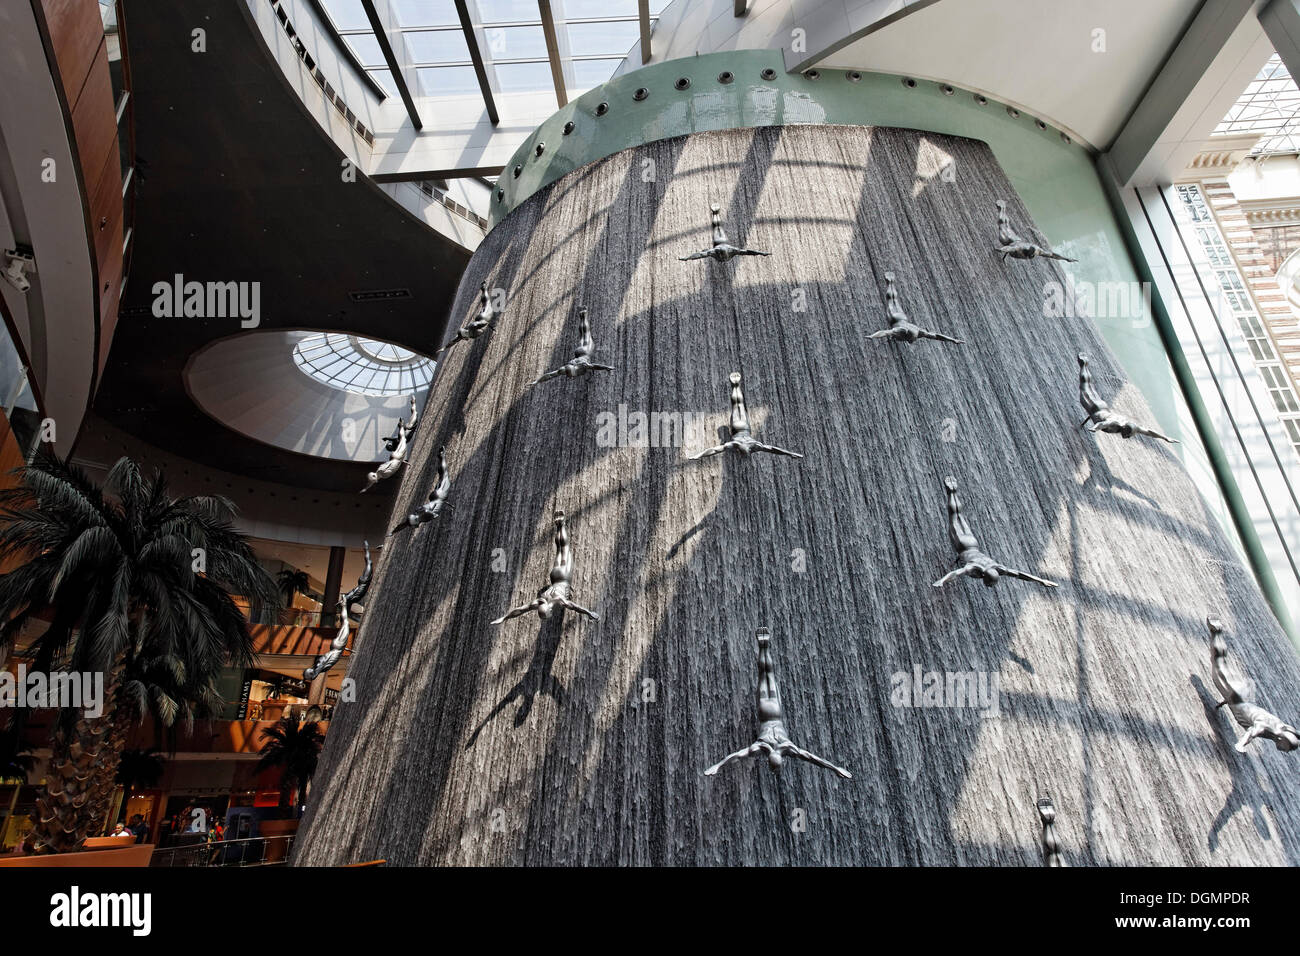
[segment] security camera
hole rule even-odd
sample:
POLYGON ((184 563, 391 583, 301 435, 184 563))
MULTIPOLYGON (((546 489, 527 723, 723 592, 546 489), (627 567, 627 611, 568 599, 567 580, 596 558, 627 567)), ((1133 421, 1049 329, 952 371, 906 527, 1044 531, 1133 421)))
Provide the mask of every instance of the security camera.
POLYGON ((30 246, 20 245, 16 248, 4 251, 5 263, 4 278, 20 292, 25 294, 30 288, 31 283, 27 277, 27 273, 36 274, 36 269, 33 252, 30 246))

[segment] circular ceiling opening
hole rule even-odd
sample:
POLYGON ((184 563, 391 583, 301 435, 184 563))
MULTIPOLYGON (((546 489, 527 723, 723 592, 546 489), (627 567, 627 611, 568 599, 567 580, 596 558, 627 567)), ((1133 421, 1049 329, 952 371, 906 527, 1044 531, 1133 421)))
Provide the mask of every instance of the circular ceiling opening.
POLYGON ((433 360, 397 345, 344 333, 311 333, 298 340, 293 346, 293 359, 298 369, 318 382, 345 392, 378 397, 409 394, 426 389, 430 383, 435 365, 433 360))

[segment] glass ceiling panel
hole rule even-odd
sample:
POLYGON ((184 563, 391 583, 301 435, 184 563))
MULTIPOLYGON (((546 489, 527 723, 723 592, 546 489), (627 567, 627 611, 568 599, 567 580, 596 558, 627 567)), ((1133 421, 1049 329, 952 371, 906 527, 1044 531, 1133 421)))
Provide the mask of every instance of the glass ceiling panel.
POLYGON ((492 60, 506 60, 539 58, 546 59, 547 55, 543 28, 539 25, 499 28, 489 27, 484 29, 487 53, 492 60))
MULTIPOLYGON (((637 0, 552 0, 564 71, 571 96, 605 82, 639 38, 637 0), (565 20, 587 20, 568 24, 565 20)), ((476 26, 491 88, 499 92, 534 92, 554 89, 537 0, 465 0, 472 21, 476 26)), ((403 35, 405 56, 417 72, 416 96, 463 95, 479 91, 453 0, 389 0, 403 35)), ((337 31, 389 97, 399 91, 383 60, 381 48, 370 27, 361 0, 321 0, 337 31)), ((657 15, 670 0, 651 0, 652 26, 657 15)))
POLYGON ((636 20, 588 23, 569 23, 567 27, 571 56, 584 56, 618 54, 626 54, 629 49, 639 39, 639 25, 636 20))
POLYGON ((418 96, 458 95, 480 92, 475 72, 471 66, 452 66, 450 67, 433 67, 421 68, 416 71, 419 85, 418 96))
POLYGON ((411 62, 419 64, 440 63, 464 63, 470 61, 470 55, 463 32, 458 28, 454 30, 403 32, 411 62))
POLYGON ((449 25, 459 25, 459 18, 453 0, 390 0, 398 26, 402 28, 449 25))
POLYGON ((323 0, 323 4, 334 24, 337 30, 370 30, 371 26, 361 0, 323 0))
POLYGON ((409 394, 427 387, 431 379, 435 364, 431 359, 396 345, 339 333, 310 333, 295 343, 293 354, 295 363, 301 371, 319 382, 345 391, 374 396, 409 394))
POLYGON ((1258 132, 1262 137, 1252 150, 1251 155, 1265 155, 1277 153, 1292 153, 1300 151, 1300 91, 1278 55, 1274 54, 1246 88, 1214 131, 1214 135, 1239 135, 1258 132))

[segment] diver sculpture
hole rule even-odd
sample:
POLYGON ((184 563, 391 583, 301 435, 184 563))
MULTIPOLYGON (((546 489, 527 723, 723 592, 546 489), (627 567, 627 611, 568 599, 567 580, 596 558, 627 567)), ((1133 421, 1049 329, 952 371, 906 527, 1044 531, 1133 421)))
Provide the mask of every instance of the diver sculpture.
POLYGON ((712 246, 708 249, 700 251, 684 257, 679 257, 679 261, 688 261, 705 258, 710 258, 724 263, 737 256, 767 256, 771 253, 737 247, 730 243, 722 226, 721 207, 717 204, 711 204, 712 230, 712 246))
POLYGON ((536 598, 527 604, 513 608, 501 617, 491 622, 495 626, 509 619, 534 611, 544 620, 549 620, 558 608, 560 615, 566 609, 585 615, 594 621, 600 621, 599 615, 569 599, 569 589, 573 574, 573 560, 565 520, 565 512, 557 509, 554 514, 556 556, 550 572, 550 583, 539 590, 536 598))
POLYGON ((400 418, 394 434, 383 439, 386 448, 391 454, 396 448, 403 434, 409 444, 417 423, 418 411, 415 395, 410 395, 409 410, 410 416, 404 427, 400 418))
POLYGON ((1050 795, 1046 795, 1036 803, 1042 826, 1042 842, 1044 858, 1044 866, 1049 867, 1067 867, 1061 849, 1061 845, 1055 829, 1056 812, 1050 795))
POLYGON ((957 567, 933 583, 933 587, 940 588, 953 579, 965 575, 969 575, 979 579, 988 587, 995 586, 1003 574, 1055 588, 1055 583, 1025 572, 1000 564, 979 549, 977 540, 968 522, 962 512, 961 502, 957 495, 957 483, 953 477, 947 477, 945 481, 950 538, 953 547, 957 554, 957 567))
POLYGON ((439 448, 439 466, 434 488, 427 499, 415 512, 408 515, 404 521, 387 534, 390 537, 407 528, 413 529, 438 518, 445 507, 450 487, 450 478, 445 453, 445 445, 439 448))
POLYGON ((367 474, 367 483, 360 493, 364 493, 376 484, 397 474, 403 464, 408 450, 407 431, 403 421, 399 418, 396 433, 397 441, 390 449, 390 458, 375 469, 367 474))
POLYGON ((996 205, 998 209, 998 227, 999 231, 997 251, 1001 252, 1004 260, 1008 256, 1019 259, 1046 258, 1075 263, 1077 260, 1062 255, 1023 239, 1011 228, 1004 200, 998 200, 996 205))
POLYGON ((473 340, 489 329, 500 313, 496 311, 492 304, 486 281, 481 284, 481 310, 475 319, 458 329, 453 339, 435 352, 435 356, 450 348, 462 340, 473 340))
POLYGON ((1098 431, 1118 434, 1127 440, 1137 434, 1145 435, 1170 443, 1178 443, 1178 440, 1130 421, 1115 413, 1097 391, 1090 371, 1088 354, 1080 352, 1078 356, 1079 371, 1079 401, 1089 416, 1079 425, 1094 433, 1098 431))
POLYGON ((594 349, 594 341, 591 335, 587 308, 579 308, 580 325, 579 332, 579 345, 572 360, 556 369, 546 372, 530 383, 528 388, 540 383, 563 375, 572 378, 584 375, 590 371, 603 370, 613 371, 612 366, 595 363, 590 360, 590 356, 594 349))
POLYGON ((373 576, 373 564, 367 539, 364 543, 365 555, 365 563, 363 571, 355 587, 344 594, 341 598, 341 602, 345 616, 350 612, 352 604, 361 602, 367 592, 373 576))
POLYGON ((759 679, 756 694, 757 713, 759 724, 758 736, 752 744, 727 756, 703 772, 707 776, 715 775, 719 769, 731 761, 764 754, 772 771, 779 772, 786 756, 794 757, 833 771, 843 778, 851 778, 852 774, 817 755, 796 746, 791 740, 784 725, 784 714, 777 685, 770 647, 770 630, 762 626, 757 631, 759 679))
POLYGON ((1246 731, 1234 746, 1237 751, 1245 753, 1249 744, 1257 737, 1273 740, 1278 750, 1288 752, 1300 748, 1300 730, 1282 721, 1279 717, 1246 699, 1248 689, 1245 685, 1234 682, 1228 675, 1225 668, 1227 649, 1221 621, 1211 615, 1206 622, 1212 637, 1211 668, 1213 683, 1224 699, 1217 707, 1227 706, 1236 723, 1246 731))
POLYGON ((958 344, 965 344, 960 340, 924 329, 911 322, 898 304, 894 272, 885 272, 887 311, 890 327, 871 334, 870 338, 886 338, 891 340, 913 343, 922 338, 958 344))
POLYGON ((734 449, 747 456, 756 452, 764 452, 801 459, 804 455, 760 442, 752 436, 741 386, 742 377, 739 372, 734 372, 728 377, 732 387, 730 392, 731 412, 729 423, 730 440, 692 456, 688 460, 696 460, 719 454, 729 449, 734 449))
POLYGON ((341 598, 338 604, 341 620, 340 630, 335 638, 331 643, 330 649, 326 654, 317 656, 312 666, 305 669, 303 673, 304 680, 311 681, 333 668, 341 658, 347 645, 350 631, 350 623, 347 612, 347 606, 341 598))

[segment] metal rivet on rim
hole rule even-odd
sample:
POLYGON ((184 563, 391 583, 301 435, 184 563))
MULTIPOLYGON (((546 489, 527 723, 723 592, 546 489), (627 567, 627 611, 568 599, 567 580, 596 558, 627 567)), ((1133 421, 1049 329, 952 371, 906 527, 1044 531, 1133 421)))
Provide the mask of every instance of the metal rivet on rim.
POLYGON ((810 80, 816 80, 820 78, 820 72, 815 69, 811 69, 804 72, 803 76, 810 80))
POLYGON ((504 200, 504 189, 497 189, 497 199, 499 202, 504 200))
POLYGON ((761 78, 768 81, 774 80, 777 75, 777 71, 772 68, 766 68, 760 72, 761 78))
POLYGON ((978 93, 973 95, 975 100, 979 105, 986 105, 988 101, 984 95, 978 93))
POLYGON ((857 71, 850 71, 845 74, 847 80, 854 82, 859 82, 863 75, 857 71))
POLYGON ((734 74, 730 71, 724 71, 719 74, 717 78, 719 83, 726 84, 731 83, 734 79, 734 74))
POLYGON ((518 178, 521 174, 522 170, 522 165, 516 165, 513 170, 513 174, 514 178, 518 178))
POLYGON ((536 156, 540 157, 544 152, 546 147, 544 142, 539 141, 535 147, 535 152, 536 156))
POLYGON ((1069 144, 1072 142, 1071 138, 1067 134, 1063 132, 1059 134, 1063 143, 1069 144))
POLYGON ((1019 110, 1011 106, 1006 107, 1006 113, 1013 118, 1019 118, 1021 114, 1019 110))
POLYGON ((908 77, 904 77, 902 80, 902 84, 910 89, 910 88, 914 88, 917 86, 917 82, 914 78, 908 77))
POLYGON ((950 96, 954 95, 955 89, 952 85, 948 84, 942 84, 940 88, 944 95, 950 96))
POLYGON ((563 135, 567 136, 573 132, 575 125, 572 121, 567 121, 564 125, 562 131, 563 135))
POLYGON ((607 102, 601 102, 595 109, 595 115, 602 116, 608 112, 609 106, 607 102))
POLYGON ((675 84, 675 88, 680 91, 689 88, 691 84, 690 78, 686 77, 680 77, 675 84))
POLYGON ((637 89, 634 93, 633 97, 635 101, 643 101, 649 96, 649 90, 643 87, 637 89))

